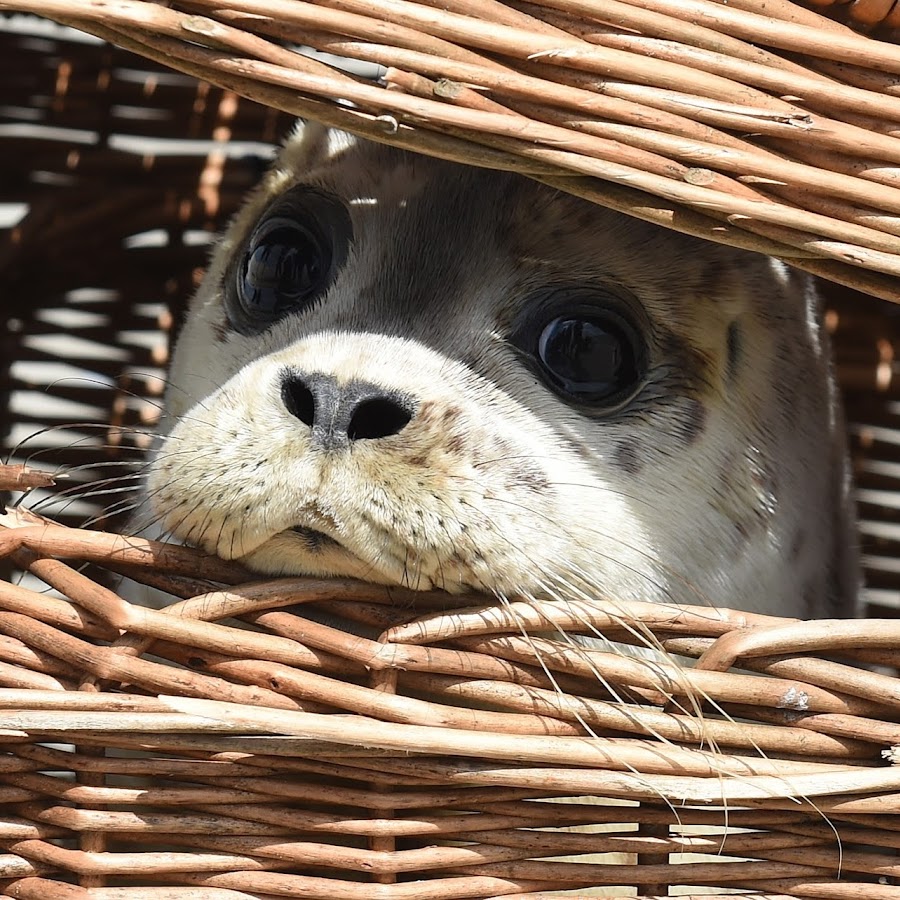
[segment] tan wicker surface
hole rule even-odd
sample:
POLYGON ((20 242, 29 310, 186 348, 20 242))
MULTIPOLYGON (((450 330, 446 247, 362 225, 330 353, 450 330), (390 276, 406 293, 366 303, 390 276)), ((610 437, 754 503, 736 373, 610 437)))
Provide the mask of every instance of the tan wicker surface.
POLYGON ((900 29, 900 4, 895 0, 801 0, 805 6, 827 14, 841 21, 852 25, 862 30, 896 37, 897 29, 900 29))
MULTIPOLYGON (((21 512, 0 521, 0 567, 29 569, 33 580, 0 583, 0 895, 38 900, 226 900, 303 898, 529 898, 594 896, 589 884, 647 896, 742 893, 758 900, 900 900, 900 773, 883 754, 900 741, 900 679, 860 668, 864 661, 896 666, 899 633, 896 620, 802 625, 703 609, 627 608, 592 597, 542 618, 524 603, 501 610, 474 596, 451 610, 447 598, 344 583, 247 583, 247 573, 189 551, 49 525, 21 512), (564 642, 558 631, 591 635, 595 626, 617 642, 650 640, 701 663, 687 670, 564 642), (161 613, 134 605, 102 586, 124 571, 186 599, 161 613)), ((167 65, 191 69, 290 112, 303 111, 431 152, 523 169, 663 223, 788 254, 825 253, 801 264, 897 299, 895 63, 900 52, 777 0, 580 4, 577 13, 635 14, 666 27, 639 39, 617 20, 584 36, 567 17, 575 4, 399 3, 289 3, 315 17, 315 31, 282 15, 288 4, 266 2, 247 15, 233 2, 0 2, 0 7, 37 10, 141 46, 162 65, 61 36, 0 38, 0 199, 27 202, 27 217, 0 235, 0 439, 9 427, 50 430, 4 448, 77 480, 81 466, 101 475, 153 421, 167 329, 204 262, 190 235, 219 226, 256 175, 257 164, 222 154, 224 140, 278 141, 291 117, 168 72, 167 65), (391 92, 320 68, 280 45, 283 38, 387 63, 391 92), (577 54, 533 59, 515 41, 525 16, 565 30, 577 54), (43 340, 72 336, 81 379, 34 381, 15 365, 54 361, 43 340), (121 138, 211 137, 220 144, 166 156, 122 148, 121 138), (687 62, 697 93, 658 91, 646 73, 687 62), (38 411, 20 396, 36 389, 79 406, 78 415, 38 411), (710 90, 722 77, 753 98, 752 109, 726 109, 710 90), (629 53, 624 74, 594 72, 582 59, 629 53), (765 205, 775 221, 742 217, 737 202, 765 205), (797 75, 830 87, 800 102, 797 75), (490 39, 472 37, 472 14, 490 19, 490 39), (133 240, 158 227, 166 240, 150 246, 133 240), (354 86, 357 110, 333 105, 354 86), (61 442, 57 423, 81 421, 61 442)), ((889 307, 840 291, 831 297, 840 375, 850 411, 870 594, 895 616, 899 581, 897 318, 889 307)), ((836 17, 892 40, 896 3, 859 0, 827 5, 836 17)), ((46 487, 47 475, 0 466, 0 492, 46 487)))
MULTIPOLYGON (((0 886, 6 896, 39 900, 189 898, 538 898, 560 889, 575 897, 596 886, 639 886, 647 895, 665 895, 669 885, 740 888, 773 897, 898 899, 900 771, 883 757, 900 738, 900 679, 859 668, 859 660, 897 663, 900 622, 800 623, 719 610, 619 604, 590 597, 539 612, 521 600, 502 607, 482 597, 455 598, 358 584, 297 579, 250 583, 239 568, 188 549, 65 528, 20 511, 0 518, 0 552, 59 592, 0 582, 0 886), (77 571, 82 561, 135 575, 187 598, 160 611, 134 606, 77 571), (609 641, 654 645, 699 659, 695 668, 621 655, 609 641), (562 635, 605 636, 589 648, 562 635)), ((0 487, 22 486, 21 471, 0 469, 0 487)))
POLYGON ((900 301, 900 187, 900 98, 895 90, 900 60, 896 45, 866 37, 784 0, 747 0, 726 4, 710 0, 430 0, 418 4, 409 0, 333 0, 177 0, 163 5, 143 0, 0 0, 0 9, 32 11, 72 25, 278 109, 339 125, 377 139, 468 162, 518 170, 631 214, 710 239, 787 257, 799 266, 882 297, 900 301), (351 76, 294 51, 297 44, 385 67, 379 84, 351 76))

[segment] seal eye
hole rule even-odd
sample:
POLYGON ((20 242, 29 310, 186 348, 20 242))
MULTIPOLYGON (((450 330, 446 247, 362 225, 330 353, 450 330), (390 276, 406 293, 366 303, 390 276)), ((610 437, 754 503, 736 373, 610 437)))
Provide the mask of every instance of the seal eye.
POLYGON ((254 233, 242 259, 237 280, 237 291, 242 306, 248 314, 271 320, 299 307, 321 291, 331 267, 331 254, 320 238, 298 223, 278 216, 265 222, 254 233))
POLYGON ((352 229, 347 211, 337 198, 303 185, 292 188, 275 201, 264 214, 232 263, 225 285, 225 305, 232 327, 244 334, 254 334, 264 330, 286 315, 308 309, 326 293, 347 256, 352 229))
POLYGON ((553 392, 594 414, 615 412, 634 397, 640 389, 647 372, 647 345, 641 334, 647 329, 642 310, 637 300, 624 292, 603 287, 575 286, 540 293, 523 305, 523 313, 511 335, 511 340, 525 355, 536 372, 553 392))
POLYGON ((611 318, 593 315, 555 317, 543 327, 538 340, 538 358, 546 373, 558 389, 581 401, 594 403, 620 397, 637 383, 639 377, 636 350, 630 336, 620 324, 611 318))

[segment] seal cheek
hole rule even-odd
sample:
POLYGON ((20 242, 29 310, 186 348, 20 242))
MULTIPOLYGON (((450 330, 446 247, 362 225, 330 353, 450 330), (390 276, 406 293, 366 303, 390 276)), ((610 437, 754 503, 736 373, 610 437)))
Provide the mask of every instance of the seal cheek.
POLYGON ((730 520, 743 541, 760 540, 768 535, 779 506, 779 489, 773 466, 759 449, 751 445, 740 452, 731 452, 721 464, 718 474, 718 489, 714 495, 714 507, 730 520))

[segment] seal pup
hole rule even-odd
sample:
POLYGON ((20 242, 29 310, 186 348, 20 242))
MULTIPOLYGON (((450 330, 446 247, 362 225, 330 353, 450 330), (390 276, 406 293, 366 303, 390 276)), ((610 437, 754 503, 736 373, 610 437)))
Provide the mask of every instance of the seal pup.
POLYGON ((151 514, 176 538, 270 575, 348 576, 414 588, 563 600, 587 591, 610 599, 702 603, 801 617, 844 615, 855 610, 857 578, 845 444, 829 352, 812 281, 772 259, 691 238, 596 206, 523 177, 431 159, 307 124, 298 130, 221 241, 176 345, 166 403, 168 429, 151 464, 145 497, 151 514))

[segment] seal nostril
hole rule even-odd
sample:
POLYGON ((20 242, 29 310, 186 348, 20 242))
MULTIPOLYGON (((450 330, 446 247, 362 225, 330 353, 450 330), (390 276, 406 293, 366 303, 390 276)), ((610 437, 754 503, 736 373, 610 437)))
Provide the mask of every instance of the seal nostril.
POLYGON ((383 397, 376 397, 359 403, 353 412, 348 426, 347 433, 350 440, 382 438, 399 433, 413 417, 411 412, 393 400, 383 397))
POLYGON ((352 441, 388 437, 401 431, 412 419, 417 407, 416 399, 370 383, 354 380, 341 384, 333 375, 319 372, 305 372, 289 369, 282 374, 280 391, 283 406, 291 415, 309 428, 311 446, 321 450, 335 450, 342 447, 346 448, 352 441))
POLYGON ((281 390, 282 400, 287 410, 294 416, 308 426, 312 427, 314 422, 316 405, 313 393, 303 380, 297 377, 288 377, 283 380, 281 390))

